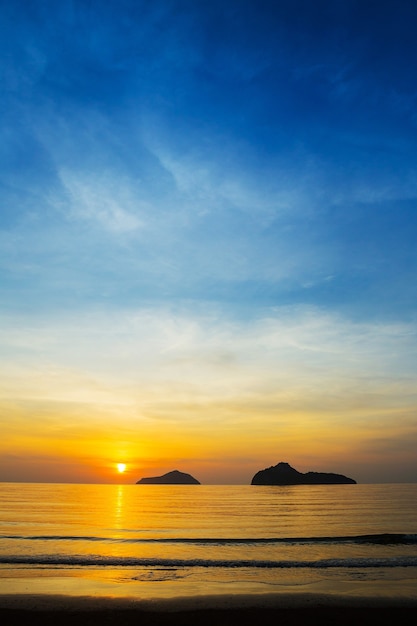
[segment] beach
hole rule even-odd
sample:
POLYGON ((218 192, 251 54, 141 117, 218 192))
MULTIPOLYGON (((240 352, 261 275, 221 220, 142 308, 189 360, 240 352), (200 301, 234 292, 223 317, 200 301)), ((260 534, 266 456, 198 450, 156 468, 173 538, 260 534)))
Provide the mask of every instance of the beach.
POLYGON ((33 626, 73 626, 101 626, 117 624, 143 626, 189 626, 197 624, 201 626, 221 626, 258 623, 264 625, 337 624, 342 626, 354 624, 377 624, 394 621, 403 624, 414 624, 417 616, 417 601, 380 598, 351 598, 309 594, 245 596, 241 595, 225 596, 204 596, 152 601, 142 601, 126 599, 37 595, 0 595, 0 618, 3 624, 29 624, 33 626))

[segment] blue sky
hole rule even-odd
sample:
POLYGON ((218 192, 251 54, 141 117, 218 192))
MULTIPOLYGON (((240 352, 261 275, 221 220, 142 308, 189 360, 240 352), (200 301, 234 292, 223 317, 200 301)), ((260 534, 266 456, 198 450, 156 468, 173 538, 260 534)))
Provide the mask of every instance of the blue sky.
MULTIPOLYGON (((1 97, 0 240, 2 341, 0 367, 3 377, 0 394, 7 450, 14 449, 0 477, 28 479, 18 468, 34 457, 39 440, 18 447, 24 424, 37 422, 40 440, 63 422, 107 424, 127 414, 125 431, 115 429, 114 439, 130 460, 138 453, 128 445, 144 427, 156 447, 161 430, 180 432, 185 440, 195 430, 195 443, 222 431, 229 450, 216 453, 214 442, 201 471, 208 481, 222 481, 220 457, 231 459, 227 470, 238 483, 265 465, 284 460, 305 469, 347 470, 368 481, 395 479, 416 480, 416 410, 417 154, 416 5, 413 1, 333 0, 268 0, 41 1, 2 1, 1 6, 1 97), (353 433, 341 450, 341 435, 353 433), (251 449, 242 433, 257 440, 251 449)), ((169 471, 173 462, 193 465, 189 450, 181 456, 161 443, 165 451, 155 466, 169 471)))

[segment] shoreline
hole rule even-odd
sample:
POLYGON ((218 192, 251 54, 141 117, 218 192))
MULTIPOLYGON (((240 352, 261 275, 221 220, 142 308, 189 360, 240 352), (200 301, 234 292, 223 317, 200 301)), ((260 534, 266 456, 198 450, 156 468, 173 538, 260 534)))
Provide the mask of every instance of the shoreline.
POLYGON ((166 598, 141 598, 131 597, 74 595, 39 593, 15 593, 0 594, 0 611, 11 609, 31 611, 79 612, 93 612, 106 610, 115 611, 130 611, 174 613, 191 611, 220 610, 271 609, 306 609, 328 607, 361 609, 395 608, 408 607, 417 609, 417 598, 378 595, 366 596, 300 592, 302 593, 264 593, 256 594, 234 593, 230 594, 182 596, 166 598))
POLYGON ((149 600, 130 598, 19 594, 0 595, 0 619, 7 624, 24 623, 34 626, 55 626, 58 619, 61 626, 104 626, 108 625, 139 626, 211 626, 227 626, 259 621, 264 626, 294 626, 306 624, 347 626, 353 623, 370 625, 383 623, 388 619, 395 620, 404 625, 415 624, 417 613, 417 600, 380 597, 352 597, 303 593, 299 594, 278 594, 182 597, 167 599, 149 600))

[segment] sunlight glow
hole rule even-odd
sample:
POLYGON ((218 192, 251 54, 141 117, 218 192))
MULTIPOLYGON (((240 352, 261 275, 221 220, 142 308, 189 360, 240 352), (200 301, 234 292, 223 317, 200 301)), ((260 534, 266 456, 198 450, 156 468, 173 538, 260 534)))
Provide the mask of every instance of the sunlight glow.
POLYGON ((121 473, 125 472, 126 468, 126 464, 122 463, 118 463, 117 465, 117 469, 119 473, 121 473))

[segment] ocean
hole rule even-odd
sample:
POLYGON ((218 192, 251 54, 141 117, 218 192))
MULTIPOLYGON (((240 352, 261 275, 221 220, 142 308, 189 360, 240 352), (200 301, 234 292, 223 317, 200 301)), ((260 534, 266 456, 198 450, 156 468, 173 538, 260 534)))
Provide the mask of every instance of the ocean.
POLYGON ((120 597, 147 599, 231 594, 309 593, 417 599, 417 484, 296 486, 132 485, 92 485, 3 483, 0 487, 0 594, 61 594, 73 596, 120 597))

